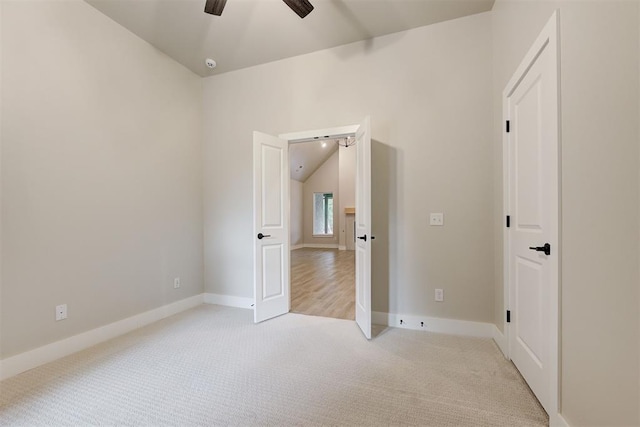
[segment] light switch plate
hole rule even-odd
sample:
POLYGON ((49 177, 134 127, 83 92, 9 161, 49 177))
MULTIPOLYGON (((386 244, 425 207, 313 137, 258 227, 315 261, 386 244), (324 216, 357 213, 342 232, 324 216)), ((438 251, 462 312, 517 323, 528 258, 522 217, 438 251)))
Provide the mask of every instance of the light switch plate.
POLYGON ((444 217, 443 213, 431 213, 430 216, 430 226, 443 226, 444 224, 444 217))
POLYGON ((444 300, 444 294, 443 289, 435 289, 435 301, 438 302, 443 302, 444 300))

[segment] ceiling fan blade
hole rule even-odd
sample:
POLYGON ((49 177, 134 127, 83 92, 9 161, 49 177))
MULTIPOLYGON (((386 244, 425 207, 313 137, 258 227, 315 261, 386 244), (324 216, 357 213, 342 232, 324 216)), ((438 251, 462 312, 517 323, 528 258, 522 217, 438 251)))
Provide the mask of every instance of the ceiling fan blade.
POLYGON ((204 8, 205 13, 212 14, 217 16, 221 16, 227 0, 206 0, 205 9, 204 8))
POLYGON ((296 14, 302 18, 306 17, 315 7, 307 0, 283 0, 296 14))

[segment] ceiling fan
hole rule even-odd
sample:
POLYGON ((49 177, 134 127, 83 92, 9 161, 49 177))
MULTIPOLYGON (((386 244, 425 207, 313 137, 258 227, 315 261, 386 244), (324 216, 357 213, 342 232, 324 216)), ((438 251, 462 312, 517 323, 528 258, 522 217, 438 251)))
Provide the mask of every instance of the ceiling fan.
MULTIPOLYGON (((283 0, 296 14, 302 18, 306 17, 314 8, 312 4, 307 0, 283 0)), ((212 14, 220 17, 226 4, 227 0, 206 0, 205 9, 204 8, 205 13, 212 14)))

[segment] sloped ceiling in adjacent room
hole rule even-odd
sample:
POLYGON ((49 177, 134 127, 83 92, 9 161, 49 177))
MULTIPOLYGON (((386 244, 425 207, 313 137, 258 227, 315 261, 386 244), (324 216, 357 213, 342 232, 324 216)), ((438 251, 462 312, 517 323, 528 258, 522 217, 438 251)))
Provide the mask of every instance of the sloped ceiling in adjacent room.
POLYGON ((324 141, 316 141, 292 144, 289 147, 290 178, 300 182, 304 182, 339 148, 335 140, 326 140, 324 141))
POLYGON ((205 0, 84 0, 96 8, 200 76, 205 76, 234 70, 405 30, 491 10, 494 0, 311 0, 315 8, 306 18, 300 19, 282 0, 228 0, 222 16, 204 14, 205 0), (212 58, 218 63, 214 71, 206 67, 205 58, 212 58))

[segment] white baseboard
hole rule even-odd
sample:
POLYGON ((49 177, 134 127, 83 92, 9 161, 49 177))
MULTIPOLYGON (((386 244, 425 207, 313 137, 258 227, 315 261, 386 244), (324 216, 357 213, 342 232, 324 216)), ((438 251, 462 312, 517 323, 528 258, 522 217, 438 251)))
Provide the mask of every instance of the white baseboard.
POLYGON ((295 250, 305 248, 312 248, 331 249, 335 249, 346 250, 346 246, 340 246, 337 244, 323 244, 309 243, 307 244, 303 244, 295 245, 290 247, 290 250, 295 250))
POLYGON ((320 244, 310 243, 308 244, 304 244, 303 247, 306 248, 314 248, 333 249, 337 249, 339 245, 335 244, 320 244))
POLYGON ((426 331, 447 334, 489 338, 493 338, 493 324, 488 323, 438 318, 424 316, 408 315, 404 315, 380 312, 372 312, 372 323, 401 328, 426 331))
POLYGON ((507 346, 507 342, 506 337, 497 327, 496 325, 493 325, 493 338, 496 343, 504 355, 504 356, 508 358, 507 346))
POLYGON ((119 321, 37 348, 5 359, 0 361, 0 380, 2 380, 93 346, 170 316, 197 306, 203 303, 203 294, 199 294, 119 321))
POLYGON ((210 293, 204 293, 204 303, 209 304, 213 304, 234 307, 241 308, 245 308, 249 309, 253 307, 254 302, 253 298, 240 297, 227 295, 223 295, 210 293))
POLYGON ((346 250, 346 245, 339 245, 338 247, 338 251, 339 250, 343 251, 346 250))

